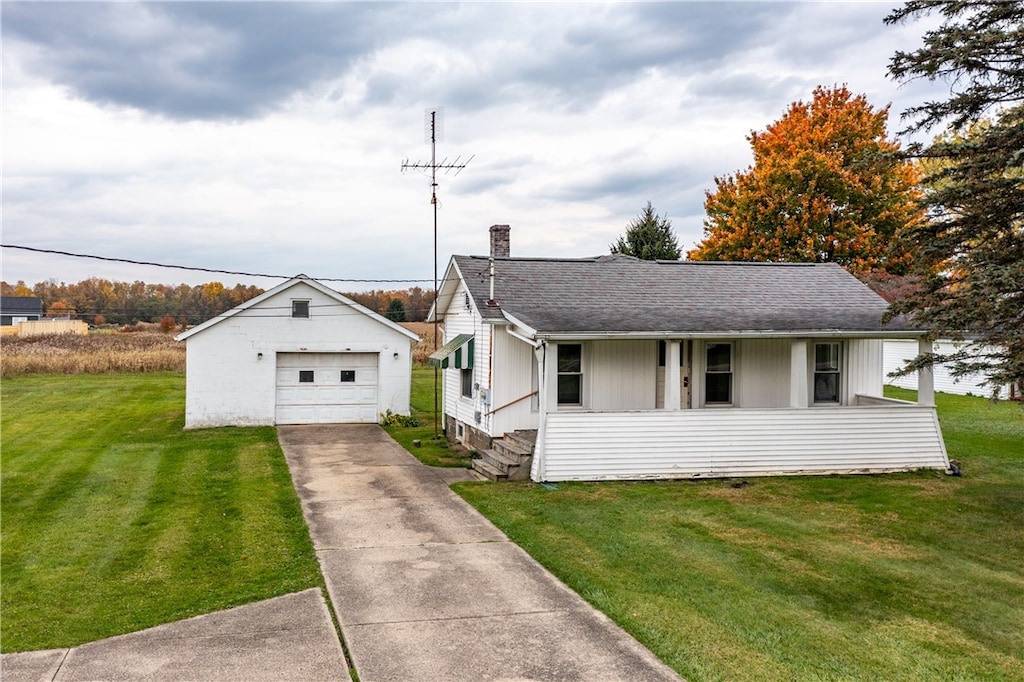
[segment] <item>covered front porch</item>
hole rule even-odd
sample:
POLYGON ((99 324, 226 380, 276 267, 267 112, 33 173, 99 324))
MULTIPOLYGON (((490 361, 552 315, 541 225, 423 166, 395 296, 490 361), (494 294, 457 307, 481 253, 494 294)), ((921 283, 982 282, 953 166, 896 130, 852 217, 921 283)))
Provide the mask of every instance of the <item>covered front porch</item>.
MULTIPOLYGON (((530 477, 537 481, 760 476, 794 474, 877 473, 927 468, 948 469, 949 465, 936 414, 930 372, 920 372, 917 404, 883 397, 879 338, 733 339, 662 340, 657 371, 650 368, 650 348, 644 353, 644 340, 557 341, 538 346, 539 431, 530 477), (636 387, 657 385, 657 396, 636 387)), ((920 352, 930 352, 930 342, 920 341, 920 352)))

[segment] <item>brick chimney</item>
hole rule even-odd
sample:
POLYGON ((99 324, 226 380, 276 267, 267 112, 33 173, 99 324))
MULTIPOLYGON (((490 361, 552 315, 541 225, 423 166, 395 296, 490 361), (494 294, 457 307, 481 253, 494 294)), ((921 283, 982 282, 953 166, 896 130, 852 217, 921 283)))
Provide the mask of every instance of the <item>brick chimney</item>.
POLYGON ((510 257, 510 225, 492 225, 490 228, 490 256, 493 258, 506 258, 510 257))

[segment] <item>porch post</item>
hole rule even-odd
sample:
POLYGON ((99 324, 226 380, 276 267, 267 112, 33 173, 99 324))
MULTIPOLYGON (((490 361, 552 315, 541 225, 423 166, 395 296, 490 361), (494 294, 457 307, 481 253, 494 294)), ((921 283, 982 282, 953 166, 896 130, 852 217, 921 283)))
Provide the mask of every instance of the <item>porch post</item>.
POLYGON ((692 344, 692 353, 690 359, 690 406, 694 409, 700 409, 704 407, 704 374, 706 362, 706 346, 703 340, 695 339, 692 344))
POLYGON ((807 352, 808 344, 806 339, 793 339, 791 343, 790 384, 790 407, 799 408, 805 408, 809 407, 808 382, 808 374, 807 370, 808 360, 807 352))
MULTIPOLYGON (((549 390, 550 366, 558 366, 552 351, 556 346, 542 341, 534 350, 538 368, 538 379, 539 417, 538 430, 531 467, 531 479, 536 482, 544 481, 545 471, 545 456, 547 416, 551 403, 551 395, 549 390)), ((557 385, 557 372, 554 379, 557 385)), ((557 393, 554 398, 557 402, 557 393)))
POLYGON ((547 346, 547 355, 543 371, 544 375, 540 388, 543 396, 541 400, 542 410, 545 412, 552 412, 557 411, 558 399, 558 351, 559 347, 557 343, 549 343, 547 346))
POLYGON ((679 410, 681 402, 680 381, 680 340, 666 340, 665 374, 663 404, 665 410, 679 410))
MULTIPOLYGON (((928 365, 917 370, 918 388, 918 394, 917 403, 921 405, 927 405, 931 406, 935 405, 934 392, 934 371, 932 365, 928 365)), ((918 342, 918 355, 927 355, 933 353, 933 341, 921 337, 918 342)))

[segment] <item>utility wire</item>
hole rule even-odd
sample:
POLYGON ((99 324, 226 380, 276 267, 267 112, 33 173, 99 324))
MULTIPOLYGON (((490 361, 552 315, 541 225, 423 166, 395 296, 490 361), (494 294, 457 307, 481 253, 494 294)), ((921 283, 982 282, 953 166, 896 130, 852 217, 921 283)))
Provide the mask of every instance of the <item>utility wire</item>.
MULTIPOLYGON (((173 269, 204 272, 216 274, 225 274, 252 277, 257 277, 290 280, 293 275, 286 275, 223 270, 209 268, 168 264, 122 258, 68 252, 64 251, 9 244, 0 244, 0 248, 16 249, 39 253, 60 255, 81 258, 173 269)), ((365 283, 423 283, 432 282, 432 279, 369 279, 309 277, 321 281, 365 283)))

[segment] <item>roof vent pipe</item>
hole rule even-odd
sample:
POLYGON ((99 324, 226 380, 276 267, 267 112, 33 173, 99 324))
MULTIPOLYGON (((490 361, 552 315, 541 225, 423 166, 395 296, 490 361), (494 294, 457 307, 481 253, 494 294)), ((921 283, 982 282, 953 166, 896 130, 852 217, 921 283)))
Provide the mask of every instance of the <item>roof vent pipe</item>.
POLYGON ((494 259, 493 255, 489 259, 489 298, 487 302, 487 306, 496 306, 497 304, 494 298, 494 282, 495 278, 494 273, 494 259))

